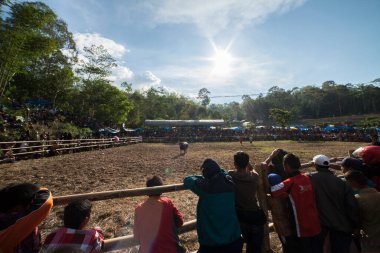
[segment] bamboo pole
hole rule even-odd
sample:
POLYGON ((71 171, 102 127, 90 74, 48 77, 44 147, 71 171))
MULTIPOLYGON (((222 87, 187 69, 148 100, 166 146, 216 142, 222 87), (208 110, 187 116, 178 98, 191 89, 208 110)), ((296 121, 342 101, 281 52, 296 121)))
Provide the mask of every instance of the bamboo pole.
POLYGON ((177 191, 186 190, 183 184, 175 184, 171 185, 167 185, 154 187, 139 188, 133 189, 120 190, 110 191, 98 192, 79 194, 62 196, 54 197, 54 205, 63 205, 69 203, 73 201, 87 199, 93 201, 105 200, 109 199, 118 198, 130 197, 150 195, 154 195, 166 192, 172 192, 177 191))
MULTIPOLYGON (((116 250, 125 249, 129 247, 137 246, 138 242, 137 241, 133 239, 133 235, 126 235, 128 236, 124 236, 106 240, 104 241, 104 245, 103 252, 111 251, 116 250)), ((181 234, 189 232, 196 229, 196 220, 192 220, 190 221, 185 223, 178 229, 178 233, 181 234)))

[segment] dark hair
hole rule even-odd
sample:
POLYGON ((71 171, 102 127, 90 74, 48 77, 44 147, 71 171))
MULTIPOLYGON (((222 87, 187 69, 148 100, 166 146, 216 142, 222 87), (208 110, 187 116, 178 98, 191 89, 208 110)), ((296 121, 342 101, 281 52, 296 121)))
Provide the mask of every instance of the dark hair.
POLYGON ((238 151, 234 156, 234 161, 236 165, 239 169, 245 169, 247 166, 249 162, 249 155, 246 153, 242 151, 238 151))
POLYGON ((64 210, 64 226, 68 228, 77 229, 79 229, 83 221, 88 217, 90 217, 91 212, 92 204, 89 200, 85 199, 86 200, 81 200, 75 201, 67 205, 64 210))
POLYGON ((146 185, 147 187, 162 186, 163 184, 162 180, 161 178, 157 176, 152 176, 154 177, 148 178, 148 180, 146 181, 146 185))
POLYGON ((287 165, 293 170, 299 170, 301 167, 301 165, 299 157, 291 153, 289 153, 284 156, 283 161, 284 166, 287 165))
POLYGON ((286 154, 288 154, 287 152, 282 149, 279 149, 276 155, 276 156, 273 157, 271 162, 272 162, 273 165, 277 168, 282 168, 283 170, 283 159, 286 154))
MULTIPOLYGON (((162 180, 161 178, 157 176, 152 176, 154 177, 148 178, 148 180, 146 182, 146 186, 149 187, 162 186, 163 184, 162 180)), ((159 196, 162 194, 155 194, 151 195, 147 195, 150 197, 155 196, 159 196)))
POLYGON ((351 170, 347 172, 344 175, 347 181, 350 181, 355 182, 362 186, 368 185, 367 184, 367 182, 368 180, 362 172, 357 170, 351 170))
POLYGON ((16 184, 11 184, 7 186, 0 190, 0 212, 7 212, 14 207, 18 206, 19 205, 26 206, 30 204, 33 198, 39 189, 40 187, 37 185, 30 183, 20 183, 16 184))

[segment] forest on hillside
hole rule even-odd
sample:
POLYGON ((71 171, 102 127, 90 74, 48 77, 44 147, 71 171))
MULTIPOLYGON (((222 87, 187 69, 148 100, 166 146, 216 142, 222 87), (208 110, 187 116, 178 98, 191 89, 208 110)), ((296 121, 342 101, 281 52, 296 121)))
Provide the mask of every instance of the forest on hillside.
POLYGON ((69 120, 80 127, 84 126, 94 128, 109 126, 114 127, 123 124, 130 127, 138 127, 143 125, 145 119, 223 119, 227 121, 240 120, 247 120, 258 124, 273 123, 284 125, 310 118, 333 117, 357 114, 373 114, 380 113, 380 78, 370 81, 357 84, 340 84, 333 81, 327 81, 320 85, 308 85, 288 90, 274 85, 264 94, 253 97, 244 94, 241 103, 233 102, 222 104, 210 104, 212 92, 206 87, 198 91, 198 98, 194 99, 167 90, 162 87, 154 87, 144 90, 133 89, 133 84, 125 82, 118 86, 109 79, 113 69, 117 66, 117 62, 104 47, 92 45, 84 49, 85 54, 78 58, 78 52, 73 36, 64 20, 57 16, 51 8, 42 2, 27 2, 7 0, 0 0, 0 110, 10 113, 29 110, 30 101, 45 101, 47 106, 63 113, 60 120, 69 120))

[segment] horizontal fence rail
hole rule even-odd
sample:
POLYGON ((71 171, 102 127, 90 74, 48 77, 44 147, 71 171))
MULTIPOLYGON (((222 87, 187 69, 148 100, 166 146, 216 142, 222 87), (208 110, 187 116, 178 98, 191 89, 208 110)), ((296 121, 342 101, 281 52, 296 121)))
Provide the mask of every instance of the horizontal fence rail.
POLYGON ((73 201, 87 199, 93 201, 105 200, 110 199, 118 198, 131 197, 151 195, 155 195, 167 192, 170 192, 186 190, 185 186, 182 184, 175 184, 171 185, 168 185, 152 187, 140 188, 121 190, 109 191, 80 194, 71 195, 54 197, 54 205, 63 205, 69 203, 73 201))
MULTIPOLYGON (((74 151, 80 151, 84 149, 102 148, 113 147, 124 145, 133 144, 142 142, 142 136, 138 137, 127 137, 119 138, 118 142, 114 138, 100 139, 84 139, 62 140, 48 140, 26 141, 0 142, 0 146, 8 146, 2 149, 3 152, 7 152, 11 151, 11 154, 4 158, 9 160, 12 157, 19 157, 32 155, 37 154, 41 156, 50 155, 49 152, 55 152, 54 156, 61 154, 65 152, 74 151), (21 146, 21 144, 26 144, 29 146, 21 146)), ((0 162, 2 161, 0 157, 0 162)))
MULTIPOLYGON (((110 191, 97 192, 60 196, 54 197, 54 205, 64 205, 73 201, 87 199, 93 201, 107 200, 109 199, 131 197, 151 195, 155 195, 167 192, 172 192, 186 190, 184 184, 173 184, 171 185, 166 185, 153 187, 149 187, 130 189, 110 191)), ((300 164, 302 169, 311 167, 315 164, 312 162, 300 164)), ((335 164, 331 164, 332 167, 335 164)))

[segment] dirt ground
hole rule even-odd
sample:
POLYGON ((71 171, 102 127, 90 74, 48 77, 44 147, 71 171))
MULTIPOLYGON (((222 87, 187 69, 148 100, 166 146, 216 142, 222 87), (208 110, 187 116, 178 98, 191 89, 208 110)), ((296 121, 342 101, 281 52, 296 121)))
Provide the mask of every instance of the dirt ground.
MULTIPOLYGON (((200 174, 200 166, 205 158, 212 158, 218 161, 221 166, 228 170, 233 170, 233 154, 240 149, 250 154, 252 163, 258 163, 264 160, 274 148, 282 148, 301 157, 302 162, 308 162, 315 154, 325 154, 331 157, 345 156, 348 150, 365 145, 364 143, 333 142, 325 143, 321 142, 303 143, 288 141, 279 141, 277 142, 254 142, 253 144, 245 143, 241 146, 238 142, 232 143, 198 143, 190 144, 188 152, 185 156, 179 156, 179 149, 177 145, 171 144, 150 144, 146 143, 94 151, 82 152, 47 158, 21 161, 11 164, 0 164, 0 187, 15 182, 30 182, 39 184, 50 189, 54 196, 59 196, 71 194, 144 187, 147 176, 158 175, 163 178, 165 184, 181 183, 185 175, 200 174)), ((93 202, 93 209, 90 226, 99 226, 103 229, 106 239, 131 234, 133 226, 134 207, 147 197, 137 197, 93 202)), ((189 191, 163 194, 172 199, 184 217, 185 221, 195 220, 197 197, 189 191)), ((62 207, 58 205, 40 227, 44 236, 61 225, 62 207)), ((181 236, 182 240, 189 250, 197 250, 196 235, 195 231, 181 236)), ((271 239, 274 251, 279 253, 279 244, 274 233, 271 233, 271 239)))

